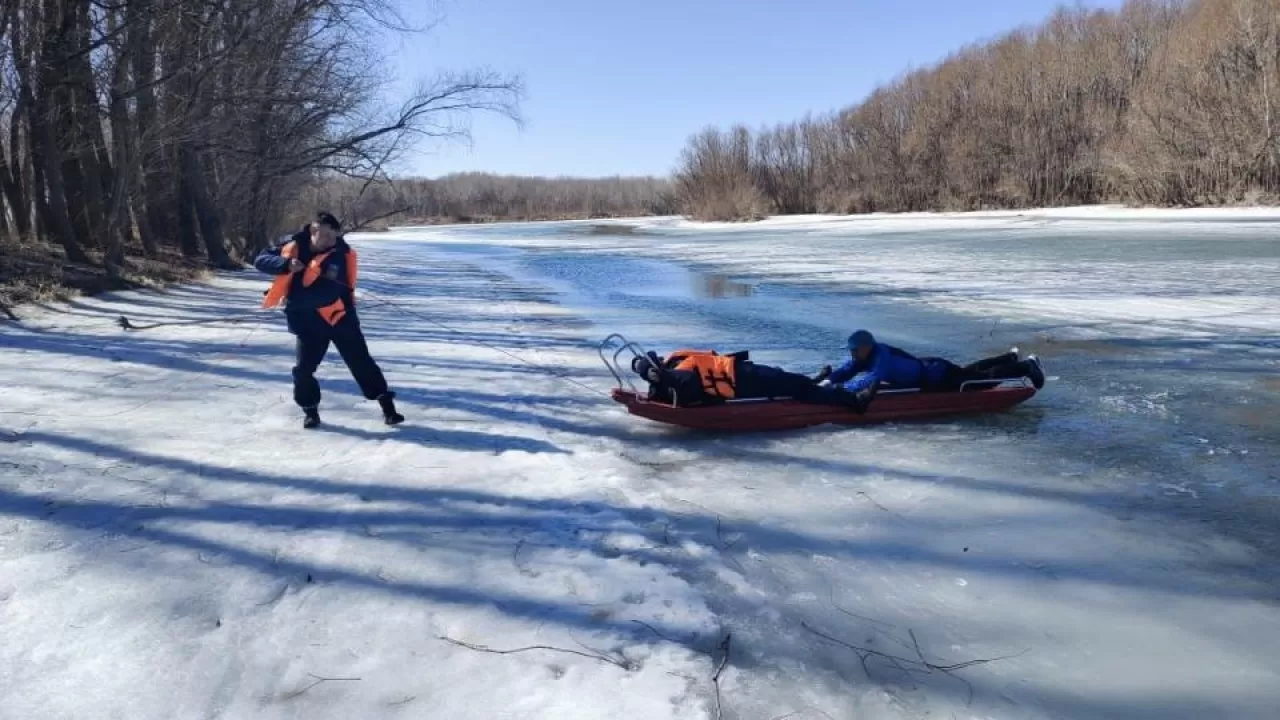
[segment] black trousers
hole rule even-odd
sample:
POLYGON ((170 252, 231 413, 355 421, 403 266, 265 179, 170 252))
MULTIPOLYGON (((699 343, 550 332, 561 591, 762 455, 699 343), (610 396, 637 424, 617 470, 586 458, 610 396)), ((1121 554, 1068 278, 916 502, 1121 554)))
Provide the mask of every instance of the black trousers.
POLYGON ((963 383, 972 381, 1016 379, 1027 376, 1031 367, 1029 361, 1019 361, 1016 353, 1006 353, 1001 355, 983 359, 965 366, 957 366, 948 362, 944 372, 941 386, 929 389, 936 391, 958 391, 963 383))
POLYGON ((334 326, 330 326, 316 314, 314 318, 290 318, 290 327, 296 337, 296 359, 292 373, 294 401, 302 408, 317 406, 321 399, 321 391, 315 373, 328 351, 330 344, 334 344, 365 398, 372 400, 387 392, 388 386, 382 371, 370 354, 357 317, 350 313, 334 326))
POLYGON ((744 362, 739 364, 737 376, 738 384, 738 398, 751 398, 790 397, 800 401, 818 404, 848 407, 857 406, 857 400, 854 394, 838 388, 817 386, 809 376, 790 372, 774 367, 744 362))

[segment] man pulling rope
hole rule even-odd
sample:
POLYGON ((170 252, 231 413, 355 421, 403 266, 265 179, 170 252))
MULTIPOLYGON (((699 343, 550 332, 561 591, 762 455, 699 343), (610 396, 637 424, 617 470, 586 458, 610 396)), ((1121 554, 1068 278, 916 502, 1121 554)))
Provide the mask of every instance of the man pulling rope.
POLYGON ((370 354, 356 312, 354 295, 357 279, 357 255, 340 234, 341 225, 331 213, 319 212, 315 221, 258 255, 254 263, 258 271, 276 276, 263 301, 263 308, 275 307, 284 302, 288 329, 296 338, 296 361, 292 372, 294 401, 304 412, 303 428, 315 428, 320 424, 319 407, 322 392, 314 375, 332 343, 336 347, 366 399, 378 401, 387 425, 397 425, 406 419, 395 408, 394 397, 380 368, 370 354))

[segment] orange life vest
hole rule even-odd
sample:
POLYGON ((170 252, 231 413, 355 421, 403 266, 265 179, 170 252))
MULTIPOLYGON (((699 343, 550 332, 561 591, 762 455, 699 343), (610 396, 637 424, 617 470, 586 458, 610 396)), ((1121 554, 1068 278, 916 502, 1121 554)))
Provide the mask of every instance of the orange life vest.
POLYGON ((709 395, 729 400, 736 396, 736 361, 734 357, 720 355, 713 351, 687 350, 678 350, 670 353, 669 360, 678 362, 673 369, 679 371, 695 371, 701 380, 703 389, 709 395))
MULTIPOLYGON (((262 307, 271 308, 278 306, 287 296, 290 290, 294 271, 276 277, 265 295, 262 307)), ((302 270, 304 287, 309 287, 321 277, 323 263, 333 251, 329 250, 314 256, 302 270)), ((332 303, 316 310, 329 325, 336 325, 346 314, 345 302, 339 299, 332 303)), ((358 263, 355 251, 348 247, 346 262, 347 277, 346 284, 354 291, 356 286, 358 263)), ((296 242, 291 241, 282 247, 281 256, 287 259, 294 259, 297 254, 296 242)))

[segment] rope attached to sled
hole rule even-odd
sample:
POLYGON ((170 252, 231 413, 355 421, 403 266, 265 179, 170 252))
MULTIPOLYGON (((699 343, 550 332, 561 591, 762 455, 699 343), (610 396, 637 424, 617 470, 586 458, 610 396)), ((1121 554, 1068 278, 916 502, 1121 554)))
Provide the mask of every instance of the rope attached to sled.
MULTIPOLYGON (((272 311, 255 310, 218 317, 193 320, 181 320, 136 324, 124 315, 119 315, 114 323, 125 331, 142 331, 165 327, 208 325, 225 323, 232 324, 251 322, 261 323, 272 311)), ((609 393, 581 382, 562 371, 531 361, 517 353, 487 342, 470 338, 466 342, 479 345, 504 355, 528 367, 535 369, 548 376, 557 379, 593 395, 609 397, 609 393)), ((455 335, 462 336, 466 334, 443 323, 370 291, 364 290, 360 293, 376 301, 371 307, 389 307, 404 315, 426 322, 455 335)))
POLYGON ((228 323, 232 324, 264 317, 265 313, 258 311, 246 313, 222 317, 183 321, 166 321, 137 325, 133 324, 126 315, 120 315, 116 321, 117 325, 127 331, 136 331, 147 330, 162 327, 183 326, 207 324, 228 323))
MULTIPOLYGON (((549 376, 579 388, 594 395, 610 396, 608 392, 599 389, 585 384, 562 372, 529 360, 514 352, 490 343, 474 339, 468 339, 468 343, 477 344, 504 355, 527 366, 538 370, 549 376)), ((439 321, 410 309, 377 294, 364 289, 363 294, 376 300, 383 305, 388 306, 407 316, 426 322, 453 334, 461 336, 466 334, 439 321)))

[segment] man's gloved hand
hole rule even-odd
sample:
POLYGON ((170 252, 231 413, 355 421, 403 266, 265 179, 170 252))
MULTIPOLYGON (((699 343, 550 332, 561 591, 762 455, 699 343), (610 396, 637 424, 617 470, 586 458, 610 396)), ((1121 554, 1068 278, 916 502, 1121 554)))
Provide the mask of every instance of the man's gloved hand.
POLYGON ((832 374, 833 368, 829 365, 825 365, 813 379, 814 384, 820 383, 827 379, 832 374))
POLYGON ((854 396, 855 405, 854 408, 858 414, 865 414, 873 398, 875 393, 873 388, 868 388, 857 392, 854 396))

